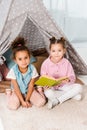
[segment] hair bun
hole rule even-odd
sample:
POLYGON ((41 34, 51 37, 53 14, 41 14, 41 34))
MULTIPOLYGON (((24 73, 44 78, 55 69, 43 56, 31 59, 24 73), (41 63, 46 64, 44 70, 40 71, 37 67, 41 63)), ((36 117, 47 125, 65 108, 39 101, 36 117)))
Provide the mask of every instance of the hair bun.
POLYGON ((57 40, 55 39, 57 38, 53 37, 49 39, 51 43, 52 42, 55 42, 57 40))
POLYGON ((60 40, 64 42, 66 41, 64 37, 61 37, 60 40))
POLYGON ((25 43, 25 39, 21 37, 17 37, 12 43, 12 49, 14 49, 20 46, 24 46, 26 42, 25 43))

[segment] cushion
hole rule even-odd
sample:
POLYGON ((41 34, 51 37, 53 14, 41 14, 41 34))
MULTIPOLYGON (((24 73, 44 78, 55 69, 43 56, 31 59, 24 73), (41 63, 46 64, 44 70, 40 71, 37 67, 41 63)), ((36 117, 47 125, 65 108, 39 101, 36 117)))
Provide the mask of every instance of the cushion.
POLYGON ((36 50, 32 50, 33 57, 34 56, 40 56, 47 53, 47 52, 46 48, 39 48, 36 50))
POLYGON ((3 80, 7 80, 6 77, 9 70, 5 63, 1 65, 0 66, 0 80, 2 81, 3 80))
POLYGON ((37 62, 34 62, 33 64, 36 68, 39 74, 40 74, 40 69, 43 62, 47 57, 48 56, 36 56, 37 62))
POLYGON ((6 59, 6 63, 8 68, 10 69, 15 63, 11 58, 12 54, 12 53, 11 49, 8 49, 3 55, 6 59))

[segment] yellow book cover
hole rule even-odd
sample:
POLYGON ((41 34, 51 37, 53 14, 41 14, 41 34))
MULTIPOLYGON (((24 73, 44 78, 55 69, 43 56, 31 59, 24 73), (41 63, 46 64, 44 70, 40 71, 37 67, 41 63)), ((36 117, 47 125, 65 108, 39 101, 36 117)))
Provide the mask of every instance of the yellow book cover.
POLYGON ((63 81, 68 79, 68 77, 63 77, 56 79, 45 76, 41 76, 35 83, 35 85, 38 85, 43 87, 46 86, 52 87, 53 86, 60 85, 63 81))

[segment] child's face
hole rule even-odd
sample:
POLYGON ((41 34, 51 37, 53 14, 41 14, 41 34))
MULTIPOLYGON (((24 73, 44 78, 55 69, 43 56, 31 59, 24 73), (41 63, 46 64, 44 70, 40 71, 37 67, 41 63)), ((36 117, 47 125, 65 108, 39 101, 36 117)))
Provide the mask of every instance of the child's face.
POLYGON ((52 44, 51 47, 50 52, 51 60, 56 63, 60 61, 63 57, 65 53, 65 48, 62 48, 64 47, 60 44, 52 44))
POLYGON ((15 61, 18 65, 20 67, 18 68, 24 69, 28 67, 26 66, 28 66, 30 62, 30 58, 28 52, 26 51, 19 51, 17 52, 15 58, 16 56, 15 61))

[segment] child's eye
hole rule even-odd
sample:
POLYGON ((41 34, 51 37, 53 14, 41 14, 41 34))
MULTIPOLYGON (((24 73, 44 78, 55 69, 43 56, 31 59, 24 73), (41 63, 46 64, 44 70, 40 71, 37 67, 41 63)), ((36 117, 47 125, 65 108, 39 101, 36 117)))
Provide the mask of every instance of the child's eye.
POLYGON ((55 50, 52 50, 52 52, 55 52, 55 50))
POLYGON ((57 50, 60 52, 61 52, 61 50, 57 50))
POLYGON ((28 59, 28 57, 25 57, 25 59, 28 59))
POLYGON ((19 58, 19 61, 21 61, 21 58, 19 58))

